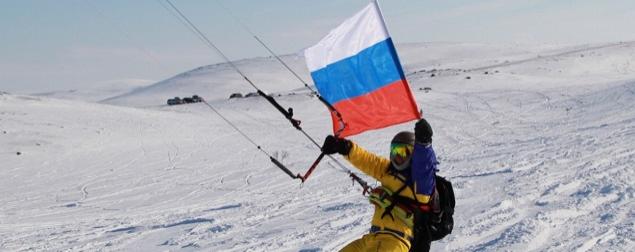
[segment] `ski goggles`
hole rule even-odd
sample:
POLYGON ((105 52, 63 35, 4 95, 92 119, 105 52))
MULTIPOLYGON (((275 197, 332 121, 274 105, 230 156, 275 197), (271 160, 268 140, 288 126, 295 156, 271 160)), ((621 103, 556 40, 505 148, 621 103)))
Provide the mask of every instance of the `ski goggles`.
POLYGON ((413 153, 414 148, 415 147, 409 144, 397 143, 392 143, 390 147, 390 154, 391 158, 399 157, 404 158, 404 159, 408 157, 413 153))

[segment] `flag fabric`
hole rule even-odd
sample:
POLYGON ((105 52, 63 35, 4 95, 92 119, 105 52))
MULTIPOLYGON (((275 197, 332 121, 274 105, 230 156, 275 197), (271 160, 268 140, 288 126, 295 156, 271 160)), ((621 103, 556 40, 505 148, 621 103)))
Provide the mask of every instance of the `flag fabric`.
MULTIPOLYGON (((420 118, 420 114, 404 74, 393 43, 388 33, 377 2, 373 1, 362 10, 333 30, 317 44, 305 50, 306 63, 320 95, 333 106, 342 116, 345 127, 339 136, 343 137, 358 134, 368 130, 381 128, 420 118)), ((340 126, 336 116, 332 111, 334 133, 338 131, 340 126)))

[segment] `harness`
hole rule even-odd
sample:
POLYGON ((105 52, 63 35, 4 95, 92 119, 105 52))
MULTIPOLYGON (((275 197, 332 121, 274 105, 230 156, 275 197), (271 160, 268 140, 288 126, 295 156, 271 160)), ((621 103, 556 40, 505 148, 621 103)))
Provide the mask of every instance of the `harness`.
POLYGON ((412 185, 413 184, 411 178, 403 178, 403 176, 394 172, 390 169, 390 174, 394 176, 404 183, 398 190, 394 192, 382 186, 373 189, 369 195, 369 201, 378 207, 384 209, 381 217, 383 218, 387 216, 391 217, 394 221, 395 217, 408 227, 413 229, 414 225, 414 217, 416 212, 430 212, 432 208, 430 203, 424 204, 420 203, 416 197, 416 193, 412 185), (398 195, 406 188, 410 188, 414 197, 414 199, 398 195))

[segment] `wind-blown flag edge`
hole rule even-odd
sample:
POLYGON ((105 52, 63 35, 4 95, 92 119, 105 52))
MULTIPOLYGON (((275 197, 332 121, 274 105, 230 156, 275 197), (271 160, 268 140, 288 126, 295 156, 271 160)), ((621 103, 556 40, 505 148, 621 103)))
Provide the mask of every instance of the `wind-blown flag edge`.
MULTIPOLYGON (((345 128, 339 135, 343 137, 354 135, 369 130, 381 128, 421 118, 417 106, 402 69, 393 43, 386 29, 378 5, 375 1, 333 30, 316 45, 306 50, 305 55, 311 75, 320 94, 340 112, 345 123, 345 128), (352 37, 357 43, 347 44, 352 37), (361 25, 366 29, 360 29, 354 25, 361 25)), ((340 125, 334 112, 332 115, 334 132, 338 132, 340 125)))

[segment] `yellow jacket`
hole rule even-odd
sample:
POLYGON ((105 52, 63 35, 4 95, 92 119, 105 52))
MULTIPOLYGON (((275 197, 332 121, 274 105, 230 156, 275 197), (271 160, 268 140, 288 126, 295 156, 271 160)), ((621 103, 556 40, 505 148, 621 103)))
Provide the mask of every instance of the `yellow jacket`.
MULTIPOLYGON (((377 155, 366 150, 354 143, 353 142, 349 153, 345 158, 358 169, 368 175, 378 180, 382 185, 384 187, 393 192, 397 191, 404 183, 393 175, 389 174, 390 160, 384 157, 377 155)), ((373 216, 372 225, 377 226, 383 229, 390 229, 404 233, 408 237, 413 237, 413 230, 396 218, 392 218, 389 216, 382 217, 384 210, 376 206, 375 207, 375 211, 373 216)), ((413 191, 407 188, 398 193, 401 196, 414 199, 413 191)), ((430 199, 429 195, 417 194, 416 196, 419 203, 428 203, 430 199)), ((405 243, 410 244, 406 239, 402 239, 405 243)))

